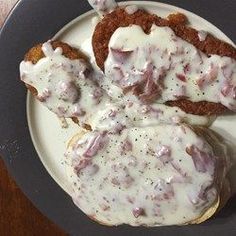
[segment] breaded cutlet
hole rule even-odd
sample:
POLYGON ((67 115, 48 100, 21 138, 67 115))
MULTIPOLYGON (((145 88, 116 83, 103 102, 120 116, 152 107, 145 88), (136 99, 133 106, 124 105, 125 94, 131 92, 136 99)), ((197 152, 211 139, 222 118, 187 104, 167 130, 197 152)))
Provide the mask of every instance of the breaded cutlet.
MULTIPOLYGON (((172 14, 166 19, 161 18, 156 15, 151 14, 143 10, 139 10, 132 14, 128 14, 123 8, 117 8, 116 10, 106 15, 96 27, 92 39, 92 43, 97 65, 104 71, 104 64, 108 55, 108 47, 110 39, 114 32, 120 27, 126 27, 133 24, 141 26, 145 33, 149 33, 150 30, 153 24, 160 26, 169 26, 175 33, 179 37, 194 45, 198 49, 207 54, 216 54, 220 56, 227 56, 236 59, 236 49, 231 45, 216 38, 209 33, 204 41, 200 41, 198 35, 198 31, 190 27, 186 26, 187 22, 186 16, 182 14, 172 14)), ((203 101, 197 102, 192 102, 185 99, 174 101, 168 101, 166 104, 170 106, 176 106, 188 113, 199 115, 206 115, 221 114, 229 111, 224 105, 217 103, 203 101)))
MULTIPOLYGON (((62 54, 66 57, 72 60, 81 59, 87 60, 86 56, 81 52, 79 50, 72 47, 66 43, 59 41, 52 41, 50 42, 54 50, 57 48, 61 48, 62 50, 62 54)), ((32 48, 28 51, 24 58, 24 61, 29 61, 35 64, 41 59, 45 57, 45 56, 42 49, 43 44, 41 43, 32 48)), ((27 84, 26 85, 26 86, 33 95, 36 96, 38 95, 38 91, 33 87, 27 84)), ((79 123, 79 121, 77 117, 71 117, 71 118, 75 123, 79 123)), ((83 128, 86 128, 84 129, 91 130, 91 127, 88 125, 84 125, 87 126, 83 128)))
MULTIPOLYGON (((52 41, 51 44, 54 50, 59 47, 62 49, 62 54, 66 57, 72 60, 81 59, 86 59, 85 55, 81 53, 81 52, 74 48, 73 48, 67 44, 60 41, 52 41)), ((45 56, 42 49, 43 44, 41 43, 32 48, 28 51, 24 58, 24 61, 29 61, 35 64, 41 59, 45 57, 45 56)), ((36 89, 33 87, 27 84, 26 85, 27 87, 34 96, 37 96, 38 93, 36 89)))

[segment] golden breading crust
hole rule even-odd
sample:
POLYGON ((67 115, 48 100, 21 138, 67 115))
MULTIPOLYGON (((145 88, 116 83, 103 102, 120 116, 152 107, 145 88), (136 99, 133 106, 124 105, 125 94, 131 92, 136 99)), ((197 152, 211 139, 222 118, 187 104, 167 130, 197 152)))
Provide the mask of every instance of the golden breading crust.
MULTIPOLYGON (((72 60, 80 59, 84 59, 86 61, 88 60, 86 56, 83 53, 76 49, 72 47, 67 44, 60 41, 52 41, 51 44, 54 50, 59 47, 62 48, 62 54, 66 57, 72 60)), ((42 44, 43 43, 39 44, 30 49, 24 58, 25 61, 29 61, 35 64, 41 59, 45 56, 42 50, 42 44)), ((38 93, 37 89, 27 84, 26 85, 26 86, 33 95, 37 97, 38 93)), ((79 119, 76 117, 71 117, 74 123, 79 124, 79 119)), ((84 124, 83 127, 84 128, 88 130, 91 130, 91 127, 88 125, 84 124)))
MULTIPOLYGON (((51 44, 54 50, 59 47, 62 48, 63 54, 63 55, 72 60, 79 59, 81 58, 86 59, 84 55, 80 52, 77 49, 73 48, 67 44, 59 41, 52 41, 51 44)), ((31 49, 29 51, 25 56, 24 60, 26 61, 30 61, 34 64, 35 64, 41 59, 45 56, 42 50, 42 45, 43 45, 42 43, 37 45, 31 49)))
MULTIPOLYGON (((105 16, 101 22, 96 27, 93 36, 92 43, 97 65, 104 71, 104 64, 108 55, 108 45, 111 37, 118 27, 126 27, 132 24, 138 25, 142 27, 145 33, 149 32, 153 24, 160 26, 169 26, 175 33, 179 37, 194 45, 198 49, 207 54, 216 54, 222 56, 227 56, 236 59, 236 49, 231 45, 216 38, 208 33, 205 41, 200 41, 198 35, 198 31, 187 26, 186 27, 187 19, 183 14, 171 14, 166 20, 155 15, 150 14, 143 10, 139 10, 130 16, 123 8, 117 8, 115 11, 105 16)), ((171 101, 167 102, 167 105, 172 106, 176 106, 188 113, 199 115, 206 115, 221 114, 229 110, 224 105, 204 101, 195 103, 184 99, 176 101, 171 101)))
MULTIPOLYGON (((81 59, 81 58, 86 60, 86 57, 80 52, 77 49, 73 48, 67 44, 59 41, 52 41, 51 44, 54 50, 59 47, 62 48, 63 54, 66 57, 72 60, 81 59)), ((29 61, 35 64, 41 59, 45 56, 42 50, 42 44, 43 43, 39 44, 30 49, 24 58, 25 61, 29 61)), ((27 84, 26 85, 26 86, 34 96, 37 96, 38 93, 36 89, 33 87, 27 84)))

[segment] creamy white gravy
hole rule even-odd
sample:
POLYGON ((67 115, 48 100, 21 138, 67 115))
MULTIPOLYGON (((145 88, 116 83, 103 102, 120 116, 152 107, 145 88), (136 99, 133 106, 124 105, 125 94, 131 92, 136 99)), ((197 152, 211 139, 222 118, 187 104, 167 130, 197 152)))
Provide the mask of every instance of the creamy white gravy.
POLYGON ((112 36, 109 43, 109 54, 105 64, 105 74, 112 83, 122 89, 124 93, 128 91, 134 94, 143 102, 153 102, 162 103, 185 98, 194 102, 205 101, 220 103, 232 110, 236 111, 236 61, 232 58, 213 55, 208 56, 195 48, 194 46, 178 37, 174 33, 170 27, 160 27, 153 25, 150 34, 145 34, 141 27, 136 25, 118 28, 112 36))
POLYGON ((101 109, 110 100, 104 91, 98 86, 97 82, 93 80, 90 67, 83 59, 75 60, 71 60, 62 55, 62 49, 57 47, 54 51, 49 41, 42 46, 45 57, 41 59, 35 64, 28 61, 21 62, 20 66, 21 80, 37 89, 38 92, 37 99, 41 101, 51 111, 58 115, 58 117, 78 117, 81 122, 85 122, 92 113, 101 109))
POLYGON ((118 133, 126 128, 139 127, 148 127, 155 126, 161 124, 177 124, 186 123, 194 125, 209 126, 214 119, 209 117, 197 116, 187 114, 178 108, 169 107, 160 104, 144 105, 139 104, 131 102, 127 104, 123 103, 109 104, 97 113, 92 116, 89 122, 93 130, 109 130, 114 133, 118 133))
POLYGON ((207 37, 208 33, 205 31, 202 30, 198 32, 198 37, 200 41, 205 41, 207 37))
POLYGON ((81 46, 81 50, 90 57, 90 62, 94 70, 94 76, 103 90, 105 90, 109 97, 112 98, 112 102, 104 106, 102 110, 95 114, 91 118, 88 123, 92 126, 93 130, 109 129, 109 126, 112 130, 116 126, 120 126, 121 123, 123 127, 129 128, 134 126, 139 127, 149 126, 153 126, 157 125, 161 123, 185 123, 195 125, 210 126, 216 117, 214 116, 210 117, 204 116, 200 116, 188 114, 184 112, 180 109, 176 107, 169 107, 162 104, 148 104, 150 105, 141 104, 139 100, 134 96, 130 94, 124 95, 121 88, 112 83, 110 79, 106 77, 96 64, 95 57, 93 52, 91 38, 84 42, 81 46), (110 116, 111 111, 117 115, 111 117, 110 116))
POLYGON ((162 125, 153 127, 124 129, 120 134, 113 134, 109 131, 87 133, 83 137, 79 137, 70 144, 67 154, 68 175, 73 184, 74 192, 73 198, 78 207, 87 214, 100 222, 111 225, 129 224, 134 226, 143 225, 153 226, 183 224, 200 217, 217 199, 218 195, 214 181, 216 164, 218 159, 213 152, 212 147, 203 139, 197 136, 187 125, 162 125))
POLYGON ((104 15, 110 12, 116 8, 118 6, 115 0, 88 0, 89 3, 99 15, 104 15))

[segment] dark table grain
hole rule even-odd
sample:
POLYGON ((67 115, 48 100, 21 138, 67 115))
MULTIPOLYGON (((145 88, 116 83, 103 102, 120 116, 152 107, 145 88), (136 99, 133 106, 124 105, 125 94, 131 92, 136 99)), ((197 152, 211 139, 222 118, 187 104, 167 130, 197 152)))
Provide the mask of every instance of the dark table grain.
MULTIPOLYGON (((64 232, 51 222, 36 209, 29 200, 28 200, 17 186, 14 181, 9 175, 1 157, 0 158, 0 236, 39 236, 43 235, 50 236, 62 236, 66 235, 64 232)), ((17 1, 18 0, 0 0, 0 26, 1 26, 5 18, 10 10, 17 1)))

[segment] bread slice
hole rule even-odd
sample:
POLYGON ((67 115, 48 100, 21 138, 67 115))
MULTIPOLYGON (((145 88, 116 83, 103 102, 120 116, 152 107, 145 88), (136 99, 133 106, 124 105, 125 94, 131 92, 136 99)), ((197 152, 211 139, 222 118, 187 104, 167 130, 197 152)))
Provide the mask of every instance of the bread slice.
MULTIPOLYGON (((214 134, 209 130, 205 128, 194 127, 184 126, 188 133, 189 128, 196 133, 201 140, 207 140, 208 144, 213 148, 215 156, 220 157, 217 160, 216 169, 214 179, 214 183, 217 187, 217 196, 211 205, 207 205, 202 210, 197 218, 189 221, 182 220, 182 222, 177 225, 199 224, 205 221, 217 213, 225 204, 229 198, 231 193, 228 180, 226 176, 229 166, 230 161, 227 159, 226 148, 214 134)), ((79 185, 78 182, 80 178, 76 175, 72 166, 73 159, 72 161, 71 151, 79 147, 78 143, 79 143, 83 140, 85 140, 84 137, 90 135, 90 132, 82 131, 75 136, 69 141, 68 146, 68 153, 70 153, 67 157, 67 173, 69 178, 71 179, 74 186, 74 191, 73 198, 78 207, 82 209, 91 219, 103 225, 110 226, 120 224, 107 221, 95 214, 92 214, 82 203, 80 206, 80 200, 76 201, 77 197, 81 195, 86 196, 88 193, 82 192, 81 194, 80 190, 76 189, 79 185)), ((148 227, 159 226, 155 225, 139 222, 130 225, 137 226, 144 226, 148 227)), ((97 159, 101 158, 101 161, 104 157, 105 159, 108 157, 95 156, 97 157, 91 157, 97 159)), ((123 190, 129 195, 129 189, 123 190)), ((111 165, 108 159, 106 165, 111 165)), ((182 185, 178 186, 179 192, 182 185)), ((122 223, 130 224, 130 222, 124 222, 122 223)), ((90 182, 88 181, 85 183, 90 184, 90 182)), ((182 157, 176 157, 177 159, 182 157)), ((102 189, 98 191, 103 191, 102 189)), ((140 129, 144 130, 143 128, 140 129)))

